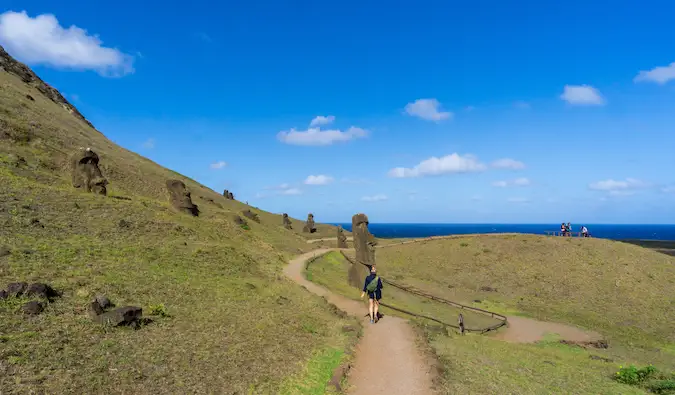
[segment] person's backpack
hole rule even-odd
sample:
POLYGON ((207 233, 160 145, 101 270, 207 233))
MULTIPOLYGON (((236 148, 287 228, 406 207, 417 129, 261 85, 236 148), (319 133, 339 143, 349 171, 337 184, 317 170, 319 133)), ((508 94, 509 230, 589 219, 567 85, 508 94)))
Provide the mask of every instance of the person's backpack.
POLYGON ((376 291, 378 286, 379 278, 379 276, 375 276, 375 278, 368 283, 366 287, 366 290, 370 293, 372 293, 376 291))

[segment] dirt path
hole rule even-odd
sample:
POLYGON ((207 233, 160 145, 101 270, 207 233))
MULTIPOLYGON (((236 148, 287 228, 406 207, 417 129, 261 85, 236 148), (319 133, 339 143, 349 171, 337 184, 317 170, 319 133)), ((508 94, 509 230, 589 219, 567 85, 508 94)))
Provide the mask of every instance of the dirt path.
POLYGON ((507 316, 508 327, 498 330, 494 338, 509 342, 526 343, 532 343, 543 339, 547 333, 559 335, 560 339, 577 342, 585 342, 603 339, 601 335, 597 333, 584 330, 570 325, 551 322, 540 321, 528 318, 516 316, 507 316))
POLYGON ((368 311, 365 302, 359 302, 334 294, 322 287, 305 279, 303 272, 308 259, 336 249, 320 249, 299 256, 291 260, 284 270, 285 275, 311 292, 326 297, 328 301, 349 314, 364 319, 364 334, 356 350, 355 359, 348 377, 349 387, 347 394, 364 395, 425 395, 432 394, 432 370, 429 362, 415 344, 415 335, 409 324, 401 318, 390 316, 384 317, 376 324, 370 324, 364 316, 368 311))
MULTIPOLYGON (((306 241, 311 244, 311 243, 315 243, 323 241, 336 241, 337 239, 337 237, 325 237, 327 238, 308 239, 306 241)), ((347 241, 353 241, 353 237, 352 236, 348 236, 350 237, 347 237, 347 241)))

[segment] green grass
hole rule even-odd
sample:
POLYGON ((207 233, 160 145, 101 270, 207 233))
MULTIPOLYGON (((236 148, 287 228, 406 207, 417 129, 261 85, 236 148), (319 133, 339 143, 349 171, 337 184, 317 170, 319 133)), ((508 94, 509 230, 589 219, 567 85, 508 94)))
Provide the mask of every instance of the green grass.
POLYGON ((343 348, 330 348, 316 353, 310 360, 307 365, 297 377, 292 377, 283 384, 280 390, 281 394, 287 395, 295 394, 322 395, 334 389, 329 387, 328 383, 332 376, 334 369, 338 367, 346 358, 343 348))
MULTIPOLYGON (((294 230, 283 229, 281 213, 275 215, 225 198, 216 192, 116 145, 12 75, 0 72, 0 136, 12 136, 0 141, 0 246, 8 247, 12 254, 0 258, 0 288, 13 281, 46 282, 64 294, 37 317, 25 317, 17 312, 20 300, 0 301, 0 388, 9 393, 244 393, 276 394, 284 388, 293 393, 319 393, 329 368, 344 357, 340 352, 353 343, 354 334, 342 332, 343 325, 354 325, 355 319, 337 317, 327 303, 286 279, 280 271, 288 258, 315 248, 301 232, 304 220, 292 219, 294 230), (152 313, 153 322, 138 330, 105 328, 92 322, 87 313, 87 303, 98 293, 106 294, 117 306, 134 305, 142 307, 145 315, 152 313), (109 182, 109 197, 83 193, 70 186, 68 156, 79 146, 90 147, 101 156, 100 168, 109 182), (196 218, 178 213, 169 206, 164 184, 167 177, 184 180, 202 214, 196 218), (232 217, 248 208, 258 214, 262 222, 249 221, 247 230, 235 224, 232 217), (36 99, 32 103, 24 99, 27 93, 36 99), (40 226, 30 225, 33 219, 39 220, 40 226)), ((314 237, 332 237, 337 228, 320 223, 314 237)))

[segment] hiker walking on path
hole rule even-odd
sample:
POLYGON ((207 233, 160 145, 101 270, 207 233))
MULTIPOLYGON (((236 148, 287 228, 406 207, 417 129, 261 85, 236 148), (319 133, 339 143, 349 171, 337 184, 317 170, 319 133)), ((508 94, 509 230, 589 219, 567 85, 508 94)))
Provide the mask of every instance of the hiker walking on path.
POLYGON ((378 321, 378 316, 379 300, 381 299, 382 295, 381 291, 383 287, 382 281, 376 273, 376 269, 375 265, 371 265, 370 274, 365 279, 363 290, 361 297, 362 299, 368 292, 369 300, 369 308, 370 322, 374 323, 378 321))

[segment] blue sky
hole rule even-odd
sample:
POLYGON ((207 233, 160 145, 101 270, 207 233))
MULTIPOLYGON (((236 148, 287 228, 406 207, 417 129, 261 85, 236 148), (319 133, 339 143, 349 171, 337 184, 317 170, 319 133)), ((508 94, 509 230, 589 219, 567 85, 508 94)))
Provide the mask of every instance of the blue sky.
POLYGON ((0 19, 0 44, 60 90, 111 140, 219 191, 227 187, 239 199, 266 210, 304 218, 310 210, 320 222, 349 222, 353 213, 367 212, 372 222, 613 223, 674 223, 675 213, 675 31, 672 2, 617 3, 611 8, 600 2, 569 1, 557 6, 533 1, 510 2, 482 1, 462 5, 439 1, 393 2, 232 2, 217 5, 202 1, 183 3, 150 2, 30 1, 5 0, 0 19))

